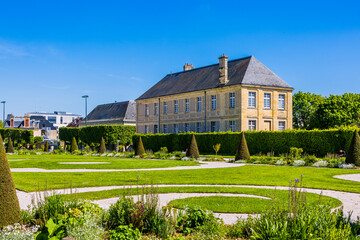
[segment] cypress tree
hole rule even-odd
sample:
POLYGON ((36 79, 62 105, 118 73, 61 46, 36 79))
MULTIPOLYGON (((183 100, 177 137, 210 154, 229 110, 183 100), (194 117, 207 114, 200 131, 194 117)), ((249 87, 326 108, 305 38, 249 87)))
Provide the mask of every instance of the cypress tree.
POLYGON ((6 150, 7 153, 14 153, 13 143, 12 142, 11 138, 9 138, 6 150))
POLYGON ((44 152, 48 152, 49 150, 49 143, 50 142, 46 141, 45 148, 44 147, 44 152))
POLYGON ((72 140, 71 145, 71 149, 70 150, 73 154, 74 151, 78 151, 78 147, 77 144, 75 137, 73 137, 72 140))
POLYGON ((194 134, 192 134, 192 136, 190 144, 186 152, 186 156, 194 158, 199 158, 199 153, 197 145, 196 139, 194 134))
POLYGON ((101 139, 99 153, 102 154, 106 152, 106 147, 105 142, 103 136, 101 139))
POLYGON ((242 132, 240 140, 236 154, 235 159, 236 160, 250 160, 250 156, 249 151, 246 140, 244 132, 242 132))
POLYGON ((0 214, 0 228, 8 225, 12 225, 15 223, 22 223, 22 215, 21 217, 19 202, 16 193, 15 185, 14 184, 11 173, 6 154, 1 135, 0 136, 0 214))
POLYGON ((346 155, 346 163, 350 164, 351 163, 357 165, 355 166, 360 166, 360 138, 358 132, 358 130, 355 130, 349 149, 346 155))
POLYGON ((142 136, 139 136, 139 140, 138 144, 136 148, 135 155, 139 155, 140 156, 146 153, 145 152, 145 151, 141 137, 142 136))

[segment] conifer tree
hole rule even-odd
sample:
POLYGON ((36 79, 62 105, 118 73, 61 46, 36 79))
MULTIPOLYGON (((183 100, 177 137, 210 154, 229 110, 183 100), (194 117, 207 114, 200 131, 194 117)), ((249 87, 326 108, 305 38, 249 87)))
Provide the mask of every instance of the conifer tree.
POLYGON ((102 154, 106 152, 106 147, 105 142, 103 136, 101 139, 99 153, 102 154))
POLYGON ((44 147, 44 152, 48 152, 49 150, 49 143, 50 142, 46 141, 45 148, 44 147))
POLYGON ((190 144, 186 152, 186 156, 193 158, 199 158, 199 153, 197 145, 196 139, 194 134, 192 134, 192 136, 190 144))
POLYGON ((7 153, 14 153, 13 143, 12 142, 11 138, 9 138, 6 150, 7 153))
POLYGON ((145 152, 145 151, 141 136, 139 136, 139 140, 138 144, 136 148, 135 155, 139 155, 140 156, 146 153, 145 152))
POLYGON ((358 130, 355 130, 353 136, 349 149, 346 155, 346 163, 350 164, 351 163, 357 165, 355 166, 360 166, 360 138, 358 132, 358 130))
POLYGON ((235 159, 236 160, 249 160, 250 158, 249 150, 247 144, 244 132, 242 132, 240 140, 236 154, 235 159))
POLYGON ((71 145, 71 149, 70 150, 72 154, 74 151, 78 151, 78 147, 77 144, 75 137, 73 137, 72 140, 71 145))
POLYGON ((0 228, 8 225, 12 225, 16 223, 22 223, 22 216, 20 212, 20 208, 18 198, 17 198, 15 186, 12 177, 5 150, 3 144, 3 140, 0 134, 0 214, 0 228))

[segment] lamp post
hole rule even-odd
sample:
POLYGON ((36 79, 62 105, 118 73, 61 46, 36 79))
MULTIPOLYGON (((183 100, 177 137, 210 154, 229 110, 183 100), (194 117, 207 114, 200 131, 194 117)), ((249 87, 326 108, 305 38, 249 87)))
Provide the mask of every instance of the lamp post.
POLYGON ((85 99, 85 126, 87 126, 87 99, 89 96, 88 95, 85 95, 81 97, 85 99))
POLYGON ((3 105, 3 123, 5 126, 5 105, 6 101, 1 101, 1 102, 3 105))

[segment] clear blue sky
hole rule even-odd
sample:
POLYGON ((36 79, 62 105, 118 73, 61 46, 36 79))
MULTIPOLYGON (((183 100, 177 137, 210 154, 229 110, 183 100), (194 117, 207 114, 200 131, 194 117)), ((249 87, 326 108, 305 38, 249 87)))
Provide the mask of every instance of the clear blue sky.
POLYGON ((307 91, 326 95, 360 91, 360 3, 356 1, 286 1, 68 1, 2 1, 0 9, 0 100, 7 100, 7 112, 19 115, 32 111, 47 111, 62 110, 84 115, 84 102, 81 95, 89 94, 89 110, 100 104, 137 98, 168 73, 181 71, 185 62, 191 63, 196 67, 217 63, 220 55, 224 53, 232 59, 253 55, 298 91, 307 91))

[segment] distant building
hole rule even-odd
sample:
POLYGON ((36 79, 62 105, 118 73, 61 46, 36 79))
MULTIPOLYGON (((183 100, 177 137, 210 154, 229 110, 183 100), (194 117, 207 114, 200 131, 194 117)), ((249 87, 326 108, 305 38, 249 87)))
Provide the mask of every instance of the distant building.
MULTIPOLYGON (((102 125, 136 125, 136 105, 135 101, 125 101, 123 102, 118 102, 106 104, 99 105, 90 112, 87 117, 87 126, 102 125)), ((82 120, 79 125, 81 127, 85 126, 85 120, 82 120)))
POLYGON ((30 116, 41 116, 43 117, 51 123, 53 123, 56 128, 65 127, 70 123, 74 121, 76 118, 81 117, 81 116, 77 114, 73 114, 68 112, 58 111, 53 112, 55 113, 37 112, 31 112, 27 114, 30 116))

